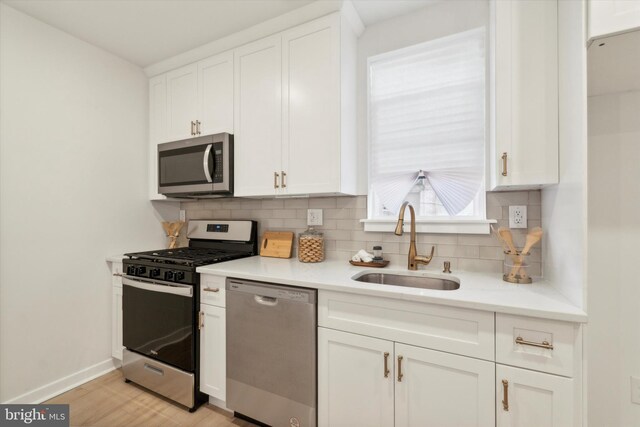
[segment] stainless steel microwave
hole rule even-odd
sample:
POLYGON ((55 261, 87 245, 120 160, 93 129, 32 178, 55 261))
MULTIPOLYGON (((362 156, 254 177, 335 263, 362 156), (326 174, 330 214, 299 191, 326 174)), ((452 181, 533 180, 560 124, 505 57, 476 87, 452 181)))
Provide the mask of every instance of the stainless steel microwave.
POLYGON ((233 194, 233 135, 226 133, 212 135, 166 143, 158 144, 158 192, 168 196, 181 197, 216 197, 229 196, 233 194))

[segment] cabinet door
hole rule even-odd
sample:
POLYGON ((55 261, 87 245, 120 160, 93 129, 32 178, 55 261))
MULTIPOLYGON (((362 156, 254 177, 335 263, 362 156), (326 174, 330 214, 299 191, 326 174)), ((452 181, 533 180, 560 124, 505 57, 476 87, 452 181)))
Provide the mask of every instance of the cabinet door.
POLYGON ((567 427, 575 425, 574 415, 573 386, 573 379, 527 370, 497 364, 496 369, 496 395, 497 427, 567 427))
POLYGON ((395 395, 395 427, 410 426, 495 426, 494 394, 495 363, 412 346, 395 343, 396 382, 395 395))
POLYGON ((495 16, 495 109, 492 157, 492 188, 533 187, 558 183, 558 48, 557 25, 557 1, 520 0, 516 1, 494 1, 495 16), (506 161, 501 160, 506 154, 506 161))
POLYGON ((393 342, 318 327, 318 425, 322 427, 359 426, 373 427, 378 426, 392 427, 394 423, 394 391, 393 342), (385 372, 385 354, 388 361, 388 373, 385 372))
POLYGON ((157 200, 166 199, 166 197, 158 193, 158 166, 157 145, 167 141, 166 136, 166 112, 167 108, 166 99, 166 75, 162 75, 151 78, 149 84, 149 115, 150 119, 149 126, 149 169, 148 174, 149 196, 151 200, 157 200))
POLYGON ((233 50, 198 62, 198 113, 196 118, 200 123, 199 130, 201 135, 206 135, 224 132, 233 133, 233 50))
POLYGON ((192 64, 166 73, 167 95, 167 140, 172 141, 190 138, 194 136, 192 132, 193 128, 191 122, 195 122, 197 118, 197 64, 192 64))
POLYGON ((329 16, 300 26, 283 33, 282 37, 283 132, 283 169, 287 174, 285 191, 289 194, 306 194, 340 192, 340 110, 340 36, 339 19, 335 16, 329 16))
POLYGON ((223 401, 227 400, 226 399, 226 322, 225 309, 218 307, 203 304, 201 305, 200 356, 200 391, 223 401))
POLYGON ((112 357, 121 361, 122 359, 123 343, 122 316, 123 318, 122 307, 122 287, 113 286, 112 291, 112 357))
POLYGON ((276 194, 280 183, 279 176, 276 183, 274 173, 281 173, 282 100, 281 83, 281 36, 275 35, 244 46, 235 50, 234 61, 234 82, 235 86, 234 99, 234 150, 235 154, 234 187, 234 196, 259 196, 276 194))

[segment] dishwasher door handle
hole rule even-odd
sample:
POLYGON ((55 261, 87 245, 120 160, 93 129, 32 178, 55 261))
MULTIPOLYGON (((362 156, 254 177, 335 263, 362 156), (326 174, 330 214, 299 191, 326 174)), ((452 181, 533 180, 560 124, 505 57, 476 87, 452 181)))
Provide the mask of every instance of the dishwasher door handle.
POLYGON ((266 296, 254 295, 254 300, 259 304, 269 306, 273 306, 277 305, 278 300, 275 298, 266 296))

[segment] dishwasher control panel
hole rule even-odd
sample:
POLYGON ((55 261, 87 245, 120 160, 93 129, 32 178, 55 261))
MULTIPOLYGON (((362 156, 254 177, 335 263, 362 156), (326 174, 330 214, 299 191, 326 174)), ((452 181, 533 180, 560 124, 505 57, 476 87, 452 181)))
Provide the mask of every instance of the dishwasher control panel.
POLYGON ((316 298, 316 291, 313 289, 309 289, 285 286, 283 285, 249 281, 236 279, 227 279, 227 290, 246 293, 272 300, 286 300, 295 302, 315 304, 316 298))

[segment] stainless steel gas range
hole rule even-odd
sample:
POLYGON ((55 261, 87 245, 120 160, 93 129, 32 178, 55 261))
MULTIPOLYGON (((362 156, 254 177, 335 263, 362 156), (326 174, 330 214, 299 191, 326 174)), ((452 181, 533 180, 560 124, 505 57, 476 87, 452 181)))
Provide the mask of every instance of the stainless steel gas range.
POLYGON ((131 381, 187 407, 191 411, 195 410, 207 397, 199 391, 199 332, 197 326, 197 318, 199 303, 199 275, 195 270, 199 266, 257 255, 257 223, 253 221, 212 221, 189 221, 188 228, 189 247, 125 254, 129 259, 124 259, 123 292, 123 372, 126 380, 131 381))

